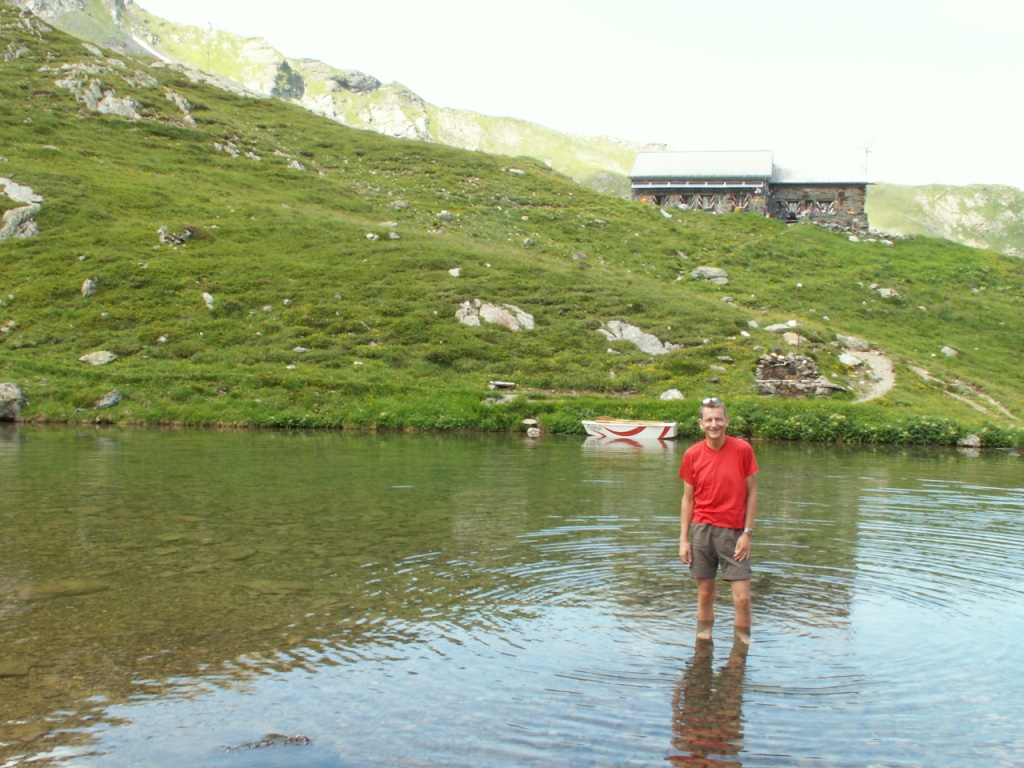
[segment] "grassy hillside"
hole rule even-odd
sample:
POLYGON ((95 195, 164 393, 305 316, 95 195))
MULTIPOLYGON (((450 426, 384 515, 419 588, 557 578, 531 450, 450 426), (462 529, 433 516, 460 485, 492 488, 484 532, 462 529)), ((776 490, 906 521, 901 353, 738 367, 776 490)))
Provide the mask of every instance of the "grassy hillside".
POLYGON ((42 195, 37 237, 0 241, 0 381, 17 381, 29 400, 22 417, 41 421, 506 430, 533 416, 553 431, 578 431, 580 418, 601 414, 682 419, 690 433, 697 399, 713 393, 729 398, 737 431, 769 437, 947 443, 973 431, 991 445, 1020 442, 1024 275, 1022 261, 925 238, 894 244, 854 242, 822 230, 754 217, 672 213, 598 194, 526 157, 514 160, 353 130, 281 101, 243 98, 193 82, 184 73, 121 56, 122 63, 94 55, 82 43, 0 4, 4 39, 22 52, 0 63, 1 175, 42 195), (856 385, 833 343, 836 333, 867 338, 896 361, 896 387, 879 400, 859 404, 854 389, 832 400, 782 401, 754 395, 752 369, 763 350, 786 345, 778 335, 748 327, 751 319, 763 326, 795 319, 824 375, 856 385), (460 304, 476 300, 516 306, 535 316, 536 328, 515 332, 491 323, 469 328, 454 319, 460 304), (656 357, 596 332, 607 321, 624 320, 681 348, 656 357), (139 120, 99 113, 74 94, 89 90, 134 102, 139 120), (703 264, 728 270, 731 282, 723 287, 690 277, 703 264), (517 383, 512 400, 495 403, 491 379, 517 383), (184 246, 160 243, 160 228, 196 234, 184 246), (101 349, 119 356, 107 365, 91 366, 78 358, 101 349), (113 408, 94 409, 97 398, 116 388, 125 398, 113 408), (903 299, 883 299, 871 284, 894 288, 903 299), (672 387, 688 398, 664 403, 657 396, 672 387), (944 345, 961 350, 956 358, 939 354, 944 345), (95 293, 83 296, 84 281, 95 280, 95 293))

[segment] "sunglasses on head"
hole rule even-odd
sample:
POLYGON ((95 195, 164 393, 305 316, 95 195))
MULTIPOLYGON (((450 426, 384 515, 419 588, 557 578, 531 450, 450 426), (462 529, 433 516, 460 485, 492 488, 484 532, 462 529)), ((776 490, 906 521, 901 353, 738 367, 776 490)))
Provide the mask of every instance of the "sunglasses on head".
POLYGON ((703 399, 701 405, 724 405, 723 401, 717 397, 710 397, 703 399))

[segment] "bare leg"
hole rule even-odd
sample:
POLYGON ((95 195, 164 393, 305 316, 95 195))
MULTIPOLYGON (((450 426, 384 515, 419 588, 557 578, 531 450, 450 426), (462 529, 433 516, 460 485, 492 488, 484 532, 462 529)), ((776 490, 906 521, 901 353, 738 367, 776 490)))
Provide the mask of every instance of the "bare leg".
POLYGON ((751 602, 751 584, 750 580, 731 581, 732 594, 735 612, 734 626, 737 638, 745 637, 747 642, 749 642, 752 621, 751 602))
POLYGON ((710 640, 712 636, 712 630, 715 616, 714 611, 714 604, 716 596, 716 583, 714 578, 697 579, 698 588, 697 639, 710 640))

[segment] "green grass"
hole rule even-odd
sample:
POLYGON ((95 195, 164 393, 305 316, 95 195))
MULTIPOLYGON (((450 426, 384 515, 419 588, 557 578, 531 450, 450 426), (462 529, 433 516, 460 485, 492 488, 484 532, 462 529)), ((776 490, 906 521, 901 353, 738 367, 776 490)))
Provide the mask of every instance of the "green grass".
MULTIPOLYGON (((90 113, 54 81, 61 63, 96 62, 79 42, 56 31, 39 38, 9 27, 4 32, 25 43, 31 53, 0 65, 0 130, 5 138, 0 172, 44 196, 37 237, 0 243, 0 324, 16 322, 0 339, 0 380, 18 382, 29 400, 23 418, 43 422, 510 430, 534 416, 550 431, 579 432, 581 418, 604 415, 678 419, 692 432, 696 400, 715 393, 731 401, 736 431, 758 437, 948 444, 973 431, 991 445, 1020 444, 1020 422, 988 404, 987 395, 1017 417, 1024 413, 1019 342, 1024 336, 1024 264, 1017 259, 924 238, 894 244, 858 243, 811 226, 792 227, 758 217, 674 212, 668 219, 656 208, 598 194, 530 159, 499 157, 350 129, 278 101, 242 98, 195 83, 174 70, 132 61, 99 73, 103 88, 134 99, 145 119, 133 121, 90 113), (782 402, 754 395, 752 370, 762 351, 784 344, 779 337, 750 327, 797 319, 824 374, 843 382, 835 334, 866 337, 897 364, 897 387, 878 401, 858 405, 852 392, 829 401, 782 402), (514 333, 493 324, 471 329, 454 321, 460 303, 476 299, 517 305, 535 316, 536 329, 514 333), (681 348, 656 358, 596 332, 608 320, 625 320, 681 348), (176 248, 158 243, 161 225, 176 233, 189 226, 204 235, 176 248), (726 268, 732 282, 723 288, 690 277, 703 264, 726 268), (511 402, 494 402, 487 383, 495 378, 517 382, 511 402), (120 356, 108 366, 90 367, 77 359, 102 348, 120 356), (188 98, 197 127, 186 126, 167 89, 188 98), (125 399, 112 409, 93 410, 95 399, 117 387, 125 399), (232 157, 213 145, 229 141, 261 158, 232 157), (870 285, 897 289, 903 300, 883 300, 870 285), (680 388, 688 400, 663 403, 658 394, 680 388), (985 414, 946 393, 967 391, 985 414), (135 68, 157 78, 156 86, 141 86, 135 68), (96 295, 80 295, 86 278, 97 280, 96 295), (946 344, 962 351, 955 359, 938 353, 946 344), (911 368, 924 368, 941 383, 920 378, 911 368)), ((0 23, 9 24, 18 12, 0 5, 0 23)))

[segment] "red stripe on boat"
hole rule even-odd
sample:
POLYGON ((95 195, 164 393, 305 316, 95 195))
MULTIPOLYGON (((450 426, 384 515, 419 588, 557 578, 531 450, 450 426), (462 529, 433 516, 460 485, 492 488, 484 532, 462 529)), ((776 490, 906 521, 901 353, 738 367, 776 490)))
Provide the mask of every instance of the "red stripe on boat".
POLYGON ((603 429, 617 436, 624 437, 630 437, 642 433, 647 428, 644 426, 641 426, 625 431, 620 431, 607 427, 603 427, 603 429))

